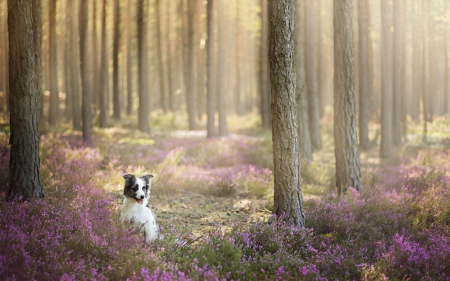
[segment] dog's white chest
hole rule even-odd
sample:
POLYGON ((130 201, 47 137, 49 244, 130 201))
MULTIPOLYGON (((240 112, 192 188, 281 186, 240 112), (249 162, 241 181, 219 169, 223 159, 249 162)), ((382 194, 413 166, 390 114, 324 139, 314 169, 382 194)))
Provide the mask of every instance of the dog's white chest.
POLYGON ((158 227, 156 223, 156 220, 151 209, 142 205, 138 203, 133 199, 125 198, 123 204, 121 211, 121 220, 123 224, 132 223, 136 227, 141 229, 141 232, 145 232, 146 240, 147 241, 153 240, 157 238, 158 234, 158 227))

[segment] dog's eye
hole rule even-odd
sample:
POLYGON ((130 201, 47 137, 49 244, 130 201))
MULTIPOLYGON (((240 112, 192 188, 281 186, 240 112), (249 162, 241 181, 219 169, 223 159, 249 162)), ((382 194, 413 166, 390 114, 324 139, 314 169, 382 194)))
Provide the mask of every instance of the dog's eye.
POLYGON ((138 186, 136 185, 132 187, 132 189, 133 191, 137 191, 138 190, 138 186))

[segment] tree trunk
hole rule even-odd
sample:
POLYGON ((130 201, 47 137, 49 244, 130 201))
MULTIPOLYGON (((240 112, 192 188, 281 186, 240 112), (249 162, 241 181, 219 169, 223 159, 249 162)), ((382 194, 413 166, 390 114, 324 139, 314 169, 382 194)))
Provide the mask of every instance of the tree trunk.
POLYGON ((66 34, 64 41, 65 46, 64 57, 64 64, 65 86, 65 91, 66 95, 65 102, 65 110, 64 115, 67 122, 71 121, 73 117, 72 115, 72 111, 71 96, 73 92, 72 89, 72 79, 73 79, 71 59, 71 36, 68 35, 72 32, 72 27, 71 18, 74 11, 71 10, 71 5, 67 0, 66 5, 66 22, 65 33, 66 34))
POLYGON ((147 7, 145 4, 145 0, 138 0, 137 11, 138 44, 138 84, 139 106, 138 114, 139 124, 139 130, 146 133, 150 132, 148 113, 149 113, 149 99, 147 77, 147 51, 146 45, 147 25, 147 7))
MULTIPOLYGON (((4 70, 0 75, 3 79, 4 83, 3 82, 4 87, 3 90, 5 101, 5 109, 10 112, 9 97, 9 82, 8 84, 9 76, 9 65, 8 61, 9 59, 8 32, 4 32, 3 34, 4 35, 0 37, 0 40, 2 40, 4 46, 3 51, 3 59, 4 65, 3 63, 4 70)), ((7 30, 7 5, 5 0, 4 9, 4 13, 5 19, 2 26, 2 30, 7 30)))
POLYGON ((80 62, 79 53, 78 37, 79 31, 78 26, 77 13, 78 9, 76 1, 71 1, 71 8, 72 12, 71 17, 71 32, 70 36, 71 44, 70 48, 71 50, 71 67, 72 71, 71 84, 71 90, 72 92, 70 96, 71 97, 72 111, 72 121, 74 130, 82 130, 81 121, 80 93, 80 69, 79 60, 80 62))
POLYGON ((57 63, 57 49, 56 18, 56 4, 57 0, 50 0, 49 5, 49 40, 50 50, 49 54, 50 58, 50 96, 49 115, 48 118, 49 124, 53 125, 57 123, 60 114, 59 101, 57 63))
POLYGON ((392 156, 393 150, 392 127, 393 118, 392 117, 393 93, 393 82, 392 78, 393 76, 392 45, 393 38, 391 30, 392 17, 391 8, 389 4, 390 0, 381 0, 381 5, 383 34, 383 69, 382 73, 383 79, 382 85, 383 85, 382 101, 381 116, 381 139, 380 156, 383 158, 387 158, 392 156))
MULTIPOLYGON (((175 107, 174 106, 174 93, 176 88, 176 84, 175 77, 177 68, 176 63, 177 57, 176 52, 173 51, 172 42, 173 38, 170 37, 171 32, 172 28, 172 22, 173 22, 171 6, 173 1, 167 1, 166 23, 168 36, 166 42, 166 51, 168 55, 166 56, 167 74, 168 88, 167 95, 167 106, 168 110, 173 112, 175 107)), ((176 38, 176 34, 174 37, 176 38)))
POLYGON ((187 66, 186 84, 187 86, 186 93, 187 109, 188 113, 189 129, 192 130, 196 130, 197 128, 196 120, 197 106, 197 95, 195 91, 195 67, 194 63, 195 53, 195 41, 194 30, 195 8, 196 10, 195 0, 188 0, 188 43, 187 66))
POLYGON ((120 5, 119 0, 115 0, 114 21, 114 27, 113 50, 113 115, 112 117, 116 119, 120 119, 121 117, 120 90, 119 87, 119 46, 120 32, 119 28, 120 18, 120 5))
POLYGON ((106 27, 107 7, 108 7, 107 0, 103 0, 102 28, 102 42, 101 61, 100 65, 101 69, 100 73, 99 94, 99 108, 100 112, 99 119, 99 128, 106 128, 107 124, 106 123, 107 116, 106 103, 105 99, 107 98, 105 94, 108 88, 107 86, 108 80, 108 73, 107 50, 108 46, 107 41, 107 31, 106 27))
POLYGON ((235 30, 235 71, 235 81, 234 98, 234 102, 235 112, 239 115, 243 114, 242 104, 241 97, 242 99, 241 90, 241 72, 240 49, 242 48, 240 40, 241 35, 240 26, 240 3, 238 0, 236 3, 236 7, 235 30))
POLYGON ((326 99, 326 75, 325 68, 327 67, 325 63, 326 57, 325 47, 326 47, 324 40, 324 33, 325 31, 323 26, 324 22, 322 14, 322 10, 324 5, 324 0, 316 0, 317 29, 318 36, 317 57, 317 82, 318 86, 317 91, 318 91, 319 107, 319 118, 323 117, 325 113, 326 99))
POLYGON ((427 0, 421 1, 422 5, 423 17, 423 47, 422 52, 423 50, 422 63, 422 93, 421 98, 422 96, 423 116, 423 142, 426 142, 427 140, 428 129, 427 124, 429 120, 429 103, 427 91, 429 90, 428 85, 430 79, 429 74, 429 66, 430 68, 429 59, 429 47, 428 18, 427 20, 428 14, 428 5, 427 0))
POLYGON ((163 42, 161 32, 162 26, 161 24, 162 20, 162 16, 161 5, 164 3, 159 0, 156 0, 155 4, 156 14, 156 38, 157 42, 156 45, 157 59, 159 70, 158 72, 159 76, 159 83, 160 97, 161 107, 165 113, 167 109, 166 101, 165 72, 165 68, 163 60, 163 51, 162 53, 163 46, 163 42))
POLYGON ((303 227, 305 223, 305 217, 303 209, 303 201, 301 188, 299 143, 297 129, 297 111, 293 49, 294 44, 293 37, 295 5, 293 0, 269 0, 269 55, 271 79, 272 113, 272 129, 274 164, 274 215, 298 227, 303 227))
POLYGON ((88 37, 88 0, 81 0, 80 3, 79 19, 80 33, 80 63, 82 86, 82 127, 83 139, 86 144, 92 144, 92 139, 91 135, 92 127, 91 99, 91 92, 89 74, 89 68, 88 37))
POLYGON ((296 91, 298 106, 298 122, 299 144, 300 155, 304 158, 311 161, 312 159, 312 149, 309 129, 308 106, 305 67, 305 36, 304 32, 305 28, 305 8, 304 10, 305 0, 298 0, 296 8, 296 12, 294 41, 295 51, 294 49, 295 61, 296 83, 296 91))
POLYGON ((414 12, 413 23, 413 82, 412 86, 413 90, 412 95, 412 107, 411 111, 413 120, 418 121, 420 113, 420 105, 422 86, 422 75, 423 67, 422 63, 423 57, 423 41, 422 39, 423 35, 423 31, 422 27, 421 22, 423 18, 421 6, 419 1, 412 2, 414 12))
POLYGON ((208 0, 207 5, 207 43, 206 47, 207 55, 207 129, 207 137, 210 138, 216 136, 215 129, 215 110, 216 106, 215 101, 215 84, 214 77, 215 73, 214 68, 214 63, 215 59, 214 52, 214 44, 215 40, 214 33, 214 4, 213 0, 208 0))
POLYGON ((225 96, 226 94, 226 51, 226 42, 224 28, 225 28, 224 17, 223 0, 217 0, 217 9, 219 25, 218 32, 219 39, 218 50, 218 68, 217 85, 217 98, 218 124, 219 136, 224 136, 228 135, 227 118, 226 119, 227 105, 225 96))
POLYGON ((127 15, 127 24, 126 22, 127 30, 127 54, 126 52, 127 58, 127 67, 126 65, 127 73, 127 104, 126 111, 127 115, 131 115, 133 107, 133 76, 132 72, 133 62, 132 58, 133 48, 133 42, 132 21, 133 23, 132 16, 132 11, 131 7, 133 7, 132 0, 128 0, 127 15))
POLYGON ((308 94, 308 106, 309 122, 311 141, 314 149, 320 150, 322 146, 320 127, 320 119, 319 98, 315 57, 315 39, 314 32, 315 26, 314 22, 313 1, 305 1, 305 7, 306 25, 305 34, 306 38, 305 55, 305 60, 306 82, 308 94))
POLYGON ((99 82, 100 72, 99 74, 100 69, 98 55, 97 22, 97 0, 93 0, 93 8, 92 17, 93 15, 92 22, 93 20, 92 29, 92 56, 91 60, 92 66, 92 88, 93 95, 92 100, 94 108, 95 108, 94 113, 96 112, 98 106, 99 96, 99 82))
POLYGON ((261 62, 260 73, 259 73, 261 82, 260 89, 261 111, 262 123, 262 127, 269 129, 272 123, 270 106, 271 102, 270 85, 269 83, 270 79, 270 73, 268 57, 268 23, 268 0, 261 0, 261 41, 260 58, 261 62))
POLYGON ((353 32, 352 29, 352 0, 334 0, 334 63, 335 67, 334 76, 334 135, 336 166, 336 184, 339 194, 346 191, 348 187, 352 187, 361 192, 362 187, 359 160, 356 127, 356 114, 354 76, 353 32))
POLYGON ((403 7, 401 13, 403 25, 401 30, 402 42, 402 57, 403 61, 402 74, 402 87, 401 108, 401 124, 402 128, 401 132, 403 137, 406 141, 407 133, 407 113, 410 106, 411 94, 408 88, 409 80, 408 73, 408 69, 410 66, 408 59, 408 44, 407 40, 408 36, 407 37, 408 25, 407 14, 408 7, 406 4, 406 0, 402 0, 402 5, 403 7))
POLYGON ((9 188, 7 194, 7 199, 12 200, 19 197, 23 200, 44 198, 43 188, 40 175, 39 140, 38 124, 41 104, 41 52, 40 48, 41 38, 40 30, 41 20, 39 0, 31 1, 17 0, 8 2, 8 28, 10 52, 9 57, 9 66, 10 104, 11 108, 10 115, 10 141, 9 188))
POLYGON ((369 81, 374 78, 369 76, 368 53, 368 48, 369 24, 368 18, 369 8, 369 4, 368 0, 358 0, 358 32, 359 61, 358 59, 359 67, 359 145, 362 150, 367 150, 370 148, 369 131, 369 115, 370 111, 369 106, 370 102, 369 91, 369 81))
POLYGON ((399 146, 401 143, 401 111, 402 107, 401 102, 401 98, 403 94, 402 89, 403 72, 402 49, 403 42, 402 41, 403 36, 402 35, 402 23, 403 25, 401 0, 396 0, 398 1, 393 1, 393 6, 395 16, 394 19, 394 32, 395 36, 393 36, 394 40, 393 52, 393 65, 394 69, 393 74, 393 100, 392 109, 393 113, 392 132, 392 140, 394 146, 399 146))

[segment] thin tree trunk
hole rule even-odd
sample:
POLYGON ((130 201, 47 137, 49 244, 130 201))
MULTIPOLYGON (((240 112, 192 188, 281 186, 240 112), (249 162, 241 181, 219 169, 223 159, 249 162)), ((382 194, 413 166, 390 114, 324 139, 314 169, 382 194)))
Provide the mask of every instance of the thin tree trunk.
POLYGON ((172 1, 167 1, 166 23, 168 36, 167 35, 166 46, 167 54, 168 54, 166 58, 167 72, 168 89, 167 96, 168 94, 167 101, 167 107, 169 111, 174 111, 174 93, 176 88, 175 75, 177 67, 175 66, 176 62, 176 55, 172 47, 172 39, 170 35, 171 33, 173 18, 171 17, 172 13, 171 9, 172 1))
POLYGON ((315 31, 313 1, 306 1, 305 4, 306 25, 305 34, 306 38, 305 43, 306 43, 305 50, 305 60, 306 80, 308 95, 308 105, 309 121, 311 140, 314 149, 320 150, 322 146, 320 127, 320 119, 319 96, 317 82, 317 77, 315 57, 315 42, 314 29, 315 31))
MULTIPOLYGON (((196 47, 196 51, 197 75, 196 91, 198 96, 197 97, 197 111, 198 119, 202 121, 205 110, 205 104, 206 100, 205 91, 205 70, 206 66, 205 53, 204 46, 200 47, 196 47)), ((196 6, 197 11, 195 19, 195 32, 196 30, 194 37, 196 41, 194 42, 199 42, 204 39, 202 34, 206 31, 203 25, 202 15, 204 14, 203 7, 203 1, 197 1, 196 6)))
POLYGON ((317 26, 318 38, 317 55, 318 53, 317 60, 317 78, 319 101, 319 118, 323 117, 325 113, 326 97, 325 87, 326 85, 326 76, 325 69, 326 67, 325 62, 326 58, 324 36, 324 31, 323 25, 324 21, 322 17, 323 4, 324 0, 316 0, 317 4, 316 9, 317 7, 317 26))
POLYGON ((72 12, 70 3, 66 0, 66 26, 65 28, 67 36, 66 35, 64 43, 65 45, 65 53, 64 57, 65 63, 64 62, 65 84, 65 91, 66 95, 65 102, 65 111, 64 113, 66 121, 69 122, 73 119, 72 111, 72 105, 71 103, 72 99, 71 97, 73 93, 72 85, 73 73, 71 59, 71 36, 68 35, 72 32, 72 23, 71 19, 72 15, 73 11, 72 12))
POLYGON ((188 0, 188 44, 187 65, 187 69, 188 69, 186 77, 187 82, 186 83, 187 87, 186 91, 187 109, 188 113, 189 129, 192 130, 196 130, 197 128, 196 120, 197 106, 197 95, 195 91, 195 64, 194 66, 195 50, 194 22, 195 16, 195 0, 188 0))
POLYGON ((77 14, 78 10, 78 6, 76 1, 71 1, 71 24, 72 22, 70 38, 71 36, 71 67, 72 71, 71 86, 72 93, 71 95, 72 113, 72 124, 74 130, 82 130, 81 121, 81 117, 80 94, 81 91, 80 86, 80 67, 79 63, 80 59, 79 55, 78 34, 79 34, 77 14))
POLYGON ((215 110, 216 106, 215 101, 215 85, 214 76, 215 72, 214 65, 215 58, 214 53, 214 44, 215 40, 214 31, 214 4, 213 0, 208 0, 207 5, 207 43, 206 47, 207 55, 207 129, 207 137, 210 138, 216 136, 215 127, 215 110))
POLYGON ((50 100, 49 113, 48 120, 49 124, 53 125, 57 123, 60 114, 59 101, 57 63, 57 52, 56 15, 56 5, 57 0, 50 0, 49 5, 49 38, 50 50, 49 54, 50 58, 49 60, 50 64, 50 100))
POLYGON ((19 197, 23 200, 44 198, 43 188, 40 175, 39 142, 38 126, 41 102, 41 36, 40 32, 41 20, 39 0, 31 1, 17 0, 8 2, 8 28, 10 52, 9 57, 9 65, 10 103, 11 107, 10 116, 10 139, 9 188, 7 194, 7 199, 12 200, 19 197))
POLYGON ((143 132, 149 133, 150 131, 148 116, 149 108, 149 99, 147 77, 147 50, 146 46, 147 24, 146 18, 147 19, 148 8, 145 4, 146 0, 138 0, 137 11, 137 17, 138 39, 138 83, 139 105, 139 112, 138 110, 139 118, 139 130, 143 132))
POLYGON ((234 101, 235 111, 238 115, 242 115, 243 113, 241 98, 241 71, 240 50, 241 46, 240 37, 240 9, 239 0, 236 3, 236 7, 235 30, 235 67, 236 65, 235 72, 235 80, 234 101))
POLYGON ((392 78, 393 76, 392 43, 393 38, 391 30, 392 17, 391 8, 389 4, 390 0, 381 0, 382 21, 383 33, 383 74, 383 87, 381 117, 381 139, 380 156, 385 158, 391 157, 393 152, 392 125, 393 119, 392 115, 393 93, 393 82, 392 78))
POLYGON ((92 17, 93 15, 92 38, 92 56, 91 60, 93 72, 92 70, 92 88, 93 96, 92 98, 94 107, 96 110, 98 106, 99 96, 99 78, 100 74, 99 71, 100 69, 98 55, 97 22, 97 0, 93 0, 93 10, 92 17))
POLYGON ((368 64, 368 36, 370 36, 368 27, 369 23, 368 20, 369 4, 367 0, 358 0, 358 37, 359 57, 358 61, 359 65, 359 145, 362 150, 367 150, 370 148, 369 131, 369 115, 370 111, 369 106, 370 101, 369 92, 369 80, 373 80, 373 77, 369 77, 368 64))
POLYGON ((133 61, 132 59, 133 47, 132 16, 132 8, 133 4, 132 0, 128 0, 127 5, 127 21, 126 25, 127 29, 127 39, 126 48, 127 64, 126 68, 127 72, 127 101, 126 114, 131 116, 133 107, 133 76, 132 71, 133 61))
POLYGON ((334 63, 335 67, 334 76, 334 131, 336 178, 336 184, 339 194, 346 192, 348 187, 352 187, 359 191, 362 189, 362 185, 359 161, 356 126, 356 104, 354 78, 354 65, 353 42, 352 19, 352 0, 334 0, 334 63))
POLYGON ((165 68, 163 60, 163 51, 162 53, 163 46, 163 42, 161 33, 162 25, 161 23, 162 19, 162 15, 161 6, 164 2, 159 1, 161 0, 156 0, 155 4, 156 14, 156 38, 157 42, 156 44, 157 58, 159 70, 158 72, 159 76, 159 85, 160 97, 161 107, 165 113, 167 110, 166 99, 165 76, 165 68))
POLYGON ((217 0, 217 10, 219 23, 218 34, 219 39, 218 50, 218 68, 217 85, 218 121, 218 132, 220 136, 224 136, 228 135, 228 130, 226 114, 227 110, 226 95, 226 58, 226 41, 224 31, 225 26, 224 19, 224 13, 223 4, 225 0, 217 0))
POLYGON ((408 30, 407 10, 408 6, 406 4, 406 0, 402 0, 402 5, 403 7, 401 12, 403 25, 401 30, 402 42, 402 57, 403 61, 402 74, 402 87, 401 108, 401 118, 402 130, 401 128, 402 137, 406 140, 407 128, 407 113, 409 108, 411 98, 409 90, 407 86, 409 84, 408 70, 409 63, 408 58, 407 32, 408 30))
POLYGON ((427 0, 421 1, 422 5, 422 9, 424 17, 423 18, 423 42, 422 77, 422 95, 423 127, 423 142, 427 142, 427 137, 428 129, 427 124, 429 120, 429 102, 427 93, 429 89, 428 86, 429 80, 429 69, 430 65, 428 60, 429 58, 429 45, 428 21, 427 17, 429 16, 428 11, 429 13, 427 0))
POLYGON ((114 27, 113 50, 113 118, 118 119, 122 118, 121 117, 120 91, 119 86, 119 49, 120 31, 119 27, 120 19, 120 9, 119 0, 115 0, 114 21, 114 27))
POLYGON ((270 73, 268 57, 268 45, 269 47, 268 38, 268 0, 261 0, 261 15, 262 13, 261 22, 261 45, 260 54, 261 66, 259 75, 261 80, 261 90, 260 95, 261 95, 262 127, 267 129, 271 128, 271 124, 272 122, 270 104, 271 104, 270 83, 269 85, 270 77, 270 73))
POLYGON ((293 37, 295 10, 295 0, 283 0, 275 1, 269 0, 269 58, 270 62, 272 106, 272 129, 274 164, 274 215, 298 227, 303 227, 305 223, 301 185, 299 143, 297 129, 297 113, 296 92, 293 50, 293 37))
POLYGON ((392 106, 393 110, 393 119, 392 126, 393 144, 395 146, 399 146, 401 143, 401 111, 402 107, 401 102, 401 98, 403 94, 402 89, 402 71, 403 73, 402 48, 403 43, 402 40, 402 23, 403 25, 401 0, 396 0, 398 1, 393 1, 393 6, 395 16, 394 19, 394 32, 395 36, 393 36, 394 40, 393 53, 393 69, 393 102, 392 106))
POLYGON ((299 143, 300 155, 307 160, 312 160, 312 152, 311 139, 309 129, 308 108, 305 66, 305 8, 304 10, 305 0, 298 0, 297 3, 296 12, 294 42, 295 49, 294 53, 295 57, 296 87, 296 91, 298 106, 298 123, 299 143))
MULTIPOLYGON (((4 45, 3 59, 4 63, 4 70, 0 75, 3 79, 4 83, 3 94, 4 92, 5 101, 6 105, 5 106, 7 111, 10 111, 9 96, 9 82, 8 84, 9 76, 9 62, 8 64, 9 56, 9 43, 8 32, 3 32, 3 35, 0 39, 1 40, 3 41, 4 45)), ((4 9, 4 14, 5 18, 2 30, 7 30, 7 0, 5 0, 4 9)))
POLYGON ((422 77, 423 67, 422 63, 423 57, 423 28, 421 22, 423 17, 421 8, 420 1, 414 1, 412 3, 414 11, 413 24, 413 82, 412 105, 411 114, 413 120, 418 121, 420 113, 420 106, 422 87, 422 77))
POLYGON ((106 21, 108 6, 108 0, 103 0, 103 6, 102 4, 103 9, 102 20, 102 42, 101 61, 100 65, 101 69, 100 72, 99 95, 99 108, 100 112, 99 119, 99 128, 106 128, 107 124, 106 123, 107 116, 106 107, 106 96, 105 94, 108 88, 107 85, 108 81, 107 52, 108 45, 107 42, 107 34, 106 21))
POLYGON ((81 0, 80 3, 79 19, 80 33, 80 67, 81 71, 82 91, 82 127, 83 139, 86 144, 92 144, 92 139, 91 135, 92 127, 91 99, 91 93, 89 75, 89 66, 88 39, 88 0, 81 0))

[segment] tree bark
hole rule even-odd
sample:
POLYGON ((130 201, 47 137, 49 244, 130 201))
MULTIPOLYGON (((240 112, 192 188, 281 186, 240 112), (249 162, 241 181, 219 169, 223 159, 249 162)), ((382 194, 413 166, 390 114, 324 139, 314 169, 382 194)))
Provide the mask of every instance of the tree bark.
POLYGON ((121 117, 120 90, 119 87, 119 49, 120 31, 119 27, 120 19, 120 0, 115 0, 114 19, 114 27, 113 50, 113 115, 112 117, 116 119, 120 119, 121 117))
POLYGON ((420 7, 420 0, 412 2, 414 12, 413 23, 413 82, 412 86, 413 90, 412 95, 413 95, 412 100, 411 116, 413 120, 418 121, 420 113, 420 106, 422 86, 422 75, 423 67, 422 63, 423 57, 423 41, 422 39, 423 35, 423 31, 421 23, 422 19, 423 19, 422 10, 420 7))
POLYGON ((127 115, 131 115, 133 108, 133 75, 132 71, 133 61, 132 57, 133 49, 133 39, 132 22, 133 24, 132 15, 132 0, 128 0, 127 5, 128 5, 127 10, 127 21, 126 25, 127 27, 127 55, 127 67, 126 65, 127 71, 127 104, 126 111, 127 115))
POLYGON ((303 201, 301 188, 300 165, 300 155, 297 128, 297 111, 293 49, 294 44, 293 39, 295 0, 269 0, 269 55, 271 79, 271 90, 272 102, 271 106, 272 116, 272 130, 274 161, 274 177, 275 181, 274 192, 274 215, 298 227, 303 227, 305 223, 305 217, 303 209, 303 201))
POLYGON ((269 129, 271 126, 272 120, 271 115, 271 111, 270 107, 271 103, 270 84, 269 85, 270 77, 270 73, 268 55, 268 24, 268 0, 261 0, 261 39, 260 58, 261 62, 260 73, 259 73, 261 82, 260 89, 261 112, 262 122, 262 127, 269 129))
POLYGON ((429 40, 428 35, 429 37, 428 22, 428 4, 427 0, 421 1, 422 5, 422 9, 423 19, 422 23, 423 25, 422 30, 423 28, 423 47, 422 52, 423 50, 422 63, 422 93, 421 98, 422 96, 423 128, 423 142, 427 141, 428 128, 427 124, 430 119, 429 116, 429 101, 427 92, 429 91, 428 84, 430 80, 430 76, 429 67, 430 67, 429 60, 429 40))
POLYGON ((368 38, 370 35, 368 16, 369 10, 369 4, 368 0, 358 0, 358 32, 359 61, 358 59, 359 67, 359 145, 362 150, 367 150, 370 148, 369 131, 369 122, 370 110, 369 105, 370 101, 369 90, 369 81, 374 78, 369 76, 368 53, 368 38))
POLYGON ((195 67, 194 63, 195 53, 195 49, 194 22, 196 5, 195 4, 195 0, 188 0, 188 44, 187 65, 186 86, 187 84, 186 94, 187 108, 188 114, 189 130, 196 130, 197 128, 196 120, 197 106, 197 95, 195 91, 195 67))
MULTIPOLYGON (((171 31, 173 28, 173 23, 172 25, 173 20, 171 6, 173 1, 167 1, 166 12, 166 23, 168 36, 166 42, 167 58, 166 56, 167 74, 168 87, 167 90, 167 109, 173 112, 175 107, 174 104, 174 95, 176 87, 176 83, 175 78, 177 68, 176 66, 177 56, 176 51, 173 50, 172 43, 173 38, 170 37, 171 31)), ((176 38, 176 33, 174 37, 176 38)))
POLYGON ((240 15, 240 3, 238 0, 236 3, 235 33, 235 72, 234 70, 235 76, 234 102, 235 112, 239 115, 243 114, 242 98, 241 75, 241 54, 240 50, 242 46, 241 46, 240 15))
POLYGON ((39 0, 29 1, 17 0, 8 2, 8 28, 10 52, 9 57, 9 83, 11 92, 9 97, 11 109, 10 114, 10 139, 9 188, 7 194, 7 199, 12 200, 19 197, 23 200, 35 199, 44 197, 43 188, 40 175, 39 142, 38 126, 41 102, 41 37, 40 30, 41 20, 39 0))
POLYGON ((102 29, 102 44, 101 61, 100 65, 101 69, 100 73, 99 94, 99 108, 100 112, 99 117, 99 128, 106 128, 107 116, 106 103, 105 99, 107 98, 105 94, 108 88, 107 85, 108 81, 108 77, 107 48, 108 48, 107 43, 107 34, 106 21, 108 5, 108 0, 103 0, 102 29))
POLYGON ((92 25, 92 47, 91 52, 92 56, 91 61, 92 73, 91 77, 92 85, 92 91, 93 95, 92 100, 94 108, 94 115, 97 110, 99 101, 99 87, 100 69, 98 55, 98 50, 97 17, 97 0, 93 0, 92 25))
POLYGON ((91 137, 92 130, 91 95, 90 81, 89 70, 89 66, 88 37, 88 0, 81 0, 80 3, 79 19, 80 33, 80 67, 81 71, 82 91, 82 129, 83 139, 86 144, 92 144, 92 135, 91 137))
POLYGON ((71 47, 70 45, 71 53, 71 67, 72 71, 71 84, 71 90, 72 92, 70 96, 71 100, 72 108, 72 124, 74 130, 82 130, 81 121, 80 93, 80 67, 79 63, 80 59, 79 54, 78 35, 79 33, 77 15, 78 9, 76 1, 71 1, 71 8, 72 12, 71 17, 71 47))
POLYGON ((137 17, 138 39, 138 83, 139 105, 138 116, 139 122, 139 130, 146 133, 150 132, 148 113, 149 113, 149 97, 148 93, 147 72, 147 50, 146 46, 147 24, 147 7, 145 4, 146 0, 138 0, 137 11, 137 17))
POLYGON ((162 20, 162 16, 161 5, 164 3, 159 0, 156 0, 155 4, 156 14, 156 38, 157 42, 156 45, 157 59, 159 70, 158 72, 159 76, 159 86, 161 107, 165 113, 167 110, 166 96, 165 77, 165 66, 163 60, 163 51, 162 53, 163 46, 163 42, 161 33, 162 26, 161 24, 162 20))
POLYGON ((308 94, 308 104, 309 122, 311 141, 314 149, 320 150, 322 146, 320 127, 320 117, 319 98, 315 57, 315 39, 314 32, 315 26, 314 22, 313 1, 305 1, 306 28, 305 31, 306 40, 305 53, 305 58, 306 82, 308 94))
POLYGON ((312 159, 312 152, 311 139, 309 129, 308 106, 305 67, 305 36, 304 32, 305 28, 305 8, 304 10, 305 0, 297 0, 294 41, 295 51, 294 49, 295 61, 296 83, 296 91, 298 106, 298 123, 299 145, 300 155, 304 158, 311 161, 312 159))
POLYGON ((383 31, 383 69, 382 74, 383 80, 382 85, 383 85, 381 117, 381 139, 380 156, 383 158, 391 157, 393 152, 392 125, 393 119, 392 115, 393 95, 393 82, 392 78, 393 76, 392 43, 393 38, 391 30, 392 17, 391 8, 389 4, 390 0, 381 0, 382 23, 383 31))
POLYGON ((49 65, 50 73, 50 100, 48 122, 52 125, 56 124, 59 118, 60 113, 59 102, 57 63, 57 49, 56 18, 56 8, 57 0, 50 0, 49 5, 49 41, 50 49, 49 56, 50 56, 49 60, 50 66, 49 65))
POLYGON ((224 31, 225 25, 224 21, 224 17, 223 0, 217 0, 217 9, 219 25, 218 32, 219 41, 218 48, 218 68, 217 85, 217 93, 218 129, 218 133, 220 136, 224 136, 228 135, 228 130, 226 114, 227 110, 227 105, 225 96, 226 94, 226 52, 227 52, 225 47, 226 43, 224 31))
POLYGON ((73 73, 71 61, 71 36, 68 35, 72 32, 72 25, 71 18, 74 11, 71 10, 71 5, 67 0, 66 5, 66 25, 65 30, 67 35, 64 40, 65 47, 64 56, 64 64, 65 86, 65 91, 66 95, 65 102, 65 110, 64 115, 67 122, 71 121, 73 117, 72 112, 71 96, 73 92, 72 89, 72 85, 73 73))
POLYGON ((214 31, 214 4, 213 0, 208 0, 207 5, 207 40, 206 44, 207 58, 207 129, 207 137, 210 138, 216 136, 215 127, 215 110, 216 106, 215 101, 215 82, 214 77, 215 73, 214 68, 214 63, 215 59, 214 52, 214 44, 215 40, 214 31))
POLYGON ((334 63, 335 67, 334 76, 334 135, 336 166, 336 184, 339 194, 346 191, 348 187, 352 187, 361 192, 362 187, 359 160, 356 127, 356 114, 354 76, 353 32, 352 29, 352 0, 334 0, 334 63))
POLYGON ((392 132, 392 140, 394 146, 399 146, 401 143, 401 134, 402 130, 401 125, 401 108, 402 110, 401 98, 403 94, 402 89, 403 72, 402 47, 403 43, 402 41, 403 35, 402 26, 403 22, 402 17, 402 11, 401 0, 396 0, 398 1, 393 1, 393 6, 395 16, 394 19, 394 32, 395 36, 393 36, 394 40, 393 61, 393 98, 392 109, 393 113, 392 132))

